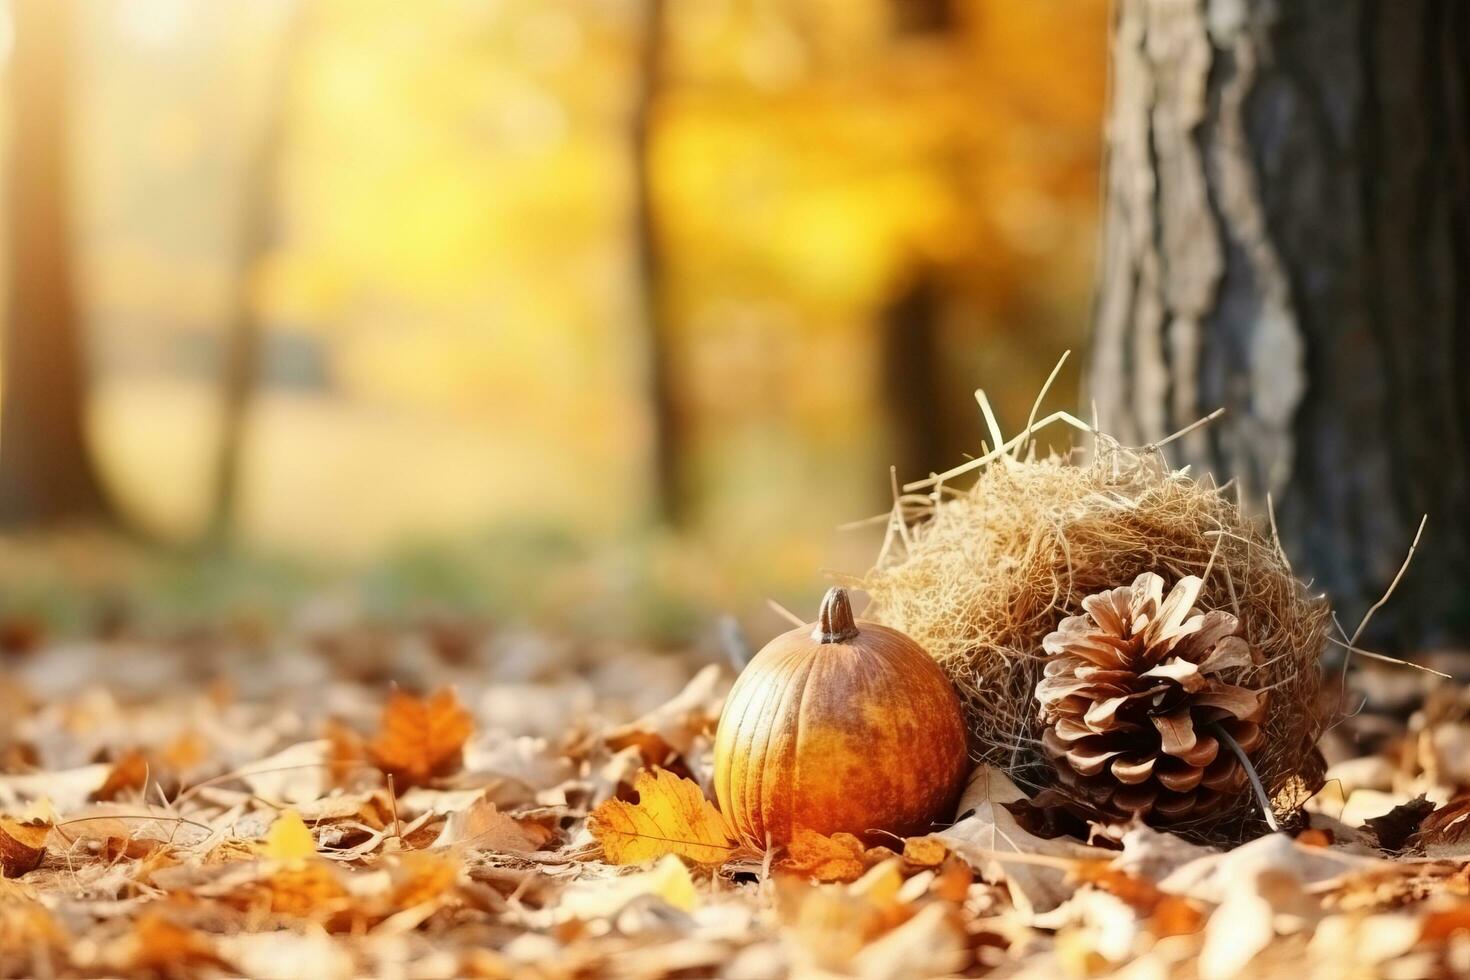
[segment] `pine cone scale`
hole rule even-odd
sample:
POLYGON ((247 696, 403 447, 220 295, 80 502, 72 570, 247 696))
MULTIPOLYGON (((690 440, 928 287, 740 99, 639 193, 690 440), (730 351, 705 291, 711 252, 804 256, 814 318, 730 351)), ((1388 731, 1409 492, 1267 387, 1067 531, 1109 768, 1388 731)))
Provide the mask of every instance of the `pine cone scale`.
POLYGON ((1035 691, 1043 724, 1041 746, 1056 768, 1063 797, 1092 814, 1116 819, 1147 813, 1166 821, 1187 819, 1217 805, 1222 794, 1240 792, 1247 779, 1237 754, 1225 751, 1213 725, 1233 739, 1247 756, 1261 747, 1267 693, 1248 686, 1253 667, 1261 664, 1233 615, 1222 610, 1196 611, 1204 583, 1193 575, 1179 580, 1166 595, 1162 577, 1146 572, 1130 586, 1094 593, 1081 602, 1085 615, 1065 617, 1041 645, 1049 657, 1035 691))

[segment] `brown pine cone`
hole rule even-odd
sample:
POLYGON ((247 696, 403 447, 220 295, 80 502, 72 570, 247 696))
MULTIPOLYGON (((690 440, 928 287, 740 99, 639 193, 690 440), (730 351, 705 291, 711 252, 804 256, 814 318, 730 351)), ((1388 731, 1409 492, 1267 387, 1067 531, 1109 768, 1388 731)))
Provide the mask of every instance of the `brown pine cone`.
POLYGON ((1081 604, 1088 615, 1065 618, 1042 642, 1049 659, 1035 693, 1044 725, 1043 746, 1059 774, 1061 795, 1081 812, 1112 819, 1148 816, 1154 822, 1181 822, 1205 816, 1225 797, 1240 793, 1248 778, 1236 755, 1212 733, 1216 724, 1233 738, 1248 756, 1260 748, 1267 693, 1232 683, 1261 658, 1241 635, 1237 618, 1224 611, 1193 612, 1203 581, 1194 575, 1181 579, 1165 597, 1162 577, 1145 572, 1130 585, 1089 596, 1081 604))

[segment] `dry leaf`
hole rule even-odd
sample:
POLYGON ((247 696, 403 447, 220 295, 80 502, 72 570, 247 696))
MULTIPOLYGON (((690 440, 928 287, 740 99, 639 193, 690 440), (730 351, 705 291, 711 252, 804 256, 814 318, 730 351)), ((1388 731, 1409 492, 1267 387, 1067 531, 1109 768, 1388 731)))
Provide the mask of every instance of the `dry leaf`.
POLYGON ((1024 829, 1004 805, 1027 799, 1005 774, 984 764, 974 771, 959 806, 959 812, 970 814, 954 826, 933 836, 972 864, 987 881, 1008 884, 1014 904, 1026 915, 1048 911, 1060 905, 1073 891, 1066 874, 1068 862, 1106 859, 1111 853, 1068 838, 1042 839, 1024 829), (1027 861, 1032 856, 1062 859, 1061 866, 1027 861), (1014 861, 1005 860, 1005 854, 1021 855, 1014 861))
POLYGON ((862 859, 866 848, 854 835, 839 833, 829 837, 801 827, 794 834, 779 865, 784 870, 798 873, 822 882, 851 882, 862 876, 869 864, 862 859))
POLYGON ((907 863, 923 867, 937 867, 943 863, 950 852, 943 841, 933 836, 907 838, 904 844, 903 857, 907 863))
POLYGON ((51 829, 50 824, 43 822, 20 822, 0 815, 0 873, 5 877, 18 877, 36 868, 44 856, 46 842, 51 829))
POLYGON ((271 825, 267 833, 262 853, 268 859, 286 863, 301 862, 316 856, 317 848, 314 836, 296 811, 288 809, 282 812, 271 825))
POLYGON ((393 886, 387 900, 385 912, 389 914, 442 900, 454 886, 459 874, 459 862, 445 855, 418 851, 400 854, 391 871, 393 886))
POLYGON ((432 846, 441 847, 464 845, 482 850, 521 853, 537 851, 546 840, 545 834, 538 828, 532 829, 524 828, 507 814, 500 812, 494 803, 481 798, 476 800, 466 809, 450 813, 439 835, 432 846))
POLYGON ((394 777, 400 789, 423 783, 458 767, 461 763, 463 745, 473 732, 473 719, 450 688, 444 688, 425 699, 394 689, 383 713, 379 732, 368 747, 373 760, 385 772, 394 777))
POLYGON ((127 957, 127 968, 149 974, 176 975, 185 970, 207 969, 235 973, 235 969, 217 954, 212 938, 199 931, 176 923, 157 913, 150 912, 142 914, 135 923, 129 944, 131 955, 127 957))
POLYGON ((877 980, 897 980, 951 975, 963 969, 969 958, 967 938, 963 928, 955 919, 952 912, 939 904, 929 904, 907 921, 862 949, 853 960, 853 972, 859 977, 877 980))
POLYGON ((324 796, 328 789, 330 774, 328 767, 331 744, 328 738, 298 743, 240 769, 237 774, 256 796, 276 804, 297 805, 310 803, 324 796))
POLYGON ((605 736, 605 743, 615 751, 637 745, 645 762, 654 765, 665 765, 674 757, 688 753, 698 735, 711 733, 718 720, 723 697, 721 689, 729 684, 721 665, 711 664, 701 669, 677 696, 632 723, 614 729, 605 736))
POLYGON ((1458 858, 1470 851, 1470 796, 1460 796, 1451 800, 1423 818, 1416 833, 1408 840, 1408 844, 1422 851, 1429 856, 1443 858, 1458 858))
POLYGON ((633 786, 639 797, 637 804, 614 799, 601 804, 589 817, 588 828, 595 839, 602 845, 607 861, 616 864, 637 864, 668 854, 676 854, 702 864, 718 864, 728 859, 739 850, 734 836, 720 813, 705 797, 697 784, 660 769, 640 771, 633 786))
POLYGON ((150 770, 148 759, 142 752, 136 749, 131 749, 123 753, 112 765, 112 768, 103 784, 91 796, 92 801, 112 801, 125 792, 141 791, 145 788, 150 770))
POLYGON ((559 906, 562 915, 582 919, 605 918, 614 916, 634 900, 647 896, 653 896, 680 910, 691 911, 698 904, 698 894, 688 868, 674 854, 666 854, 647 871, 611 878, 581 880, 563 893, 559 906))

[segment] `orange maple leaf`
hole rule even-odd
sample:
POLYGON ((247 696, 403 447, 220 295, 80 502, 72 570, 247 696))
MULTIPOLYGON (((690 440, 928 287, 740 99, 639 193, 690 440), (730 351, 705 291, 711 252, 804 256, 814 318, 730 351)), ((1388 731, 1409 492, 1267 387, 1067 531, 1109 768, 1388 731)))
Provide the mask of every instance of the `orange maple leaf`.
POLYGON ((443 688, 428 698, 422 698, 394 689, 384 710, 379 732, 367 748, 374 761, 382 771, 393 776, 399 788, 422 784, 457 767, 462 762, 462 747, 473 731, 473 719, 450 688, 443 688))
POLYGON ((701 864, 720 864, 740 850, 734 835, 721 814, 705 796, 698 785, 662 769, 639 771, 633 786, 639 797, 637 804, 612 798, 599 805, 589 818, 588 827, 594 838, 602 845, 606 859, 612 864, 638 864, 672 853, 701 864))

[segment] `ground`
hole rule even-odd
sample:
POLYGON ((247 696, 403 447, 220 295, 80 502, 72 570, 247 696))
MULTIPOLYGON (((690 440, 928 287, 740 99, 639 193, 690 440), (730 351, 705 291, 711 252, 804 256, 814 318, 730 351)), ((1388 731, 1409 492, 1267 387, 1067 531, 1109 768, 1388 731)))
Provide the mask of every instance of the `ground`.
POLYGON ((53 638, 10 622, 0 655, 0 975, 53 976, 774 976, 1096 975, 1229 977, 1244 969, 1257 974, 1418 976, 1470 970, 1470 834, 1461 839, 1470 729, 1457 687, 1393 666, 1362 680, 1375 699, 1326 738, 1333 779, 1312 805, 1305 828, 1218 851, 1139 825, 1114 844, 1053 835, 1003 773, 977 769, 952 823, 925 837, 879 843, 805 835, 785 848, 750 852, 728 837, 708 797, 713 727, 734 672, 719 651, 664 651, 444 619, 385 623, 327 599, 305 605, 291 622, 145 636, 114 628, 89 639, 53 638), (641 835, 644 824, 678 830, 641 835))

